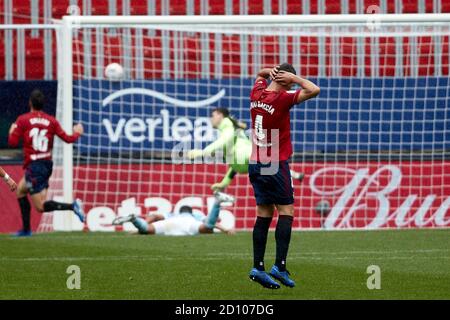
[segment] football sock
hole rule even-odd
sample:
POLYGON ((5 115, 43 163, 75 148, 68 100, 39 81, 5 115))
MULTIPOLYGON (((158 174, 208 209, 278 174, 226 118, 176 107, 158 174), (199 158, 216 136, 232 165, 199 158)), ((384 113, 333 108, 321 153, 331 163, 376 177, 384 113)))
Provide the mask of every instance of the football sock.
POLYGON ((260 217, 258 216, 255 223, 253 230, 253 240, 254 262, 254 268, 264 272, 264 258, 267 240, 268 231, 273 217, 260 217))
POLYGON ((286 259, 289 247, 291 236, 293 217, 288 215, 280 215, 277 224, 275 232, 276 246, 276 257, 275 264, 280 271, 286 271, 286 259))
POLYGON ((73 210, 73 204, 63 203, 58 202, 50 200, 51 201, 46 201, 44 204, 44 212, 48 212, 64 210, 73 210))
POLYGON ((26 195, 25 197, 19 198, 18 199, 19 204, 21 212, 23 227, 23 231, 29 231, 31 230, 30 223, 30 218, 31 206, 27 197, 26 195))
POLYGON ((148 232, 148 224, 144 219, 136 217, 135 219, 131 220, 132 224, 137 228, 140 234, 147 234, 148 232))
POLYGON ((208 215, 205 220, 205 224, 207 228, 212 229, 213 229, 217 221, 220 211, 220 202, 217 200, 216 200, 208 215))

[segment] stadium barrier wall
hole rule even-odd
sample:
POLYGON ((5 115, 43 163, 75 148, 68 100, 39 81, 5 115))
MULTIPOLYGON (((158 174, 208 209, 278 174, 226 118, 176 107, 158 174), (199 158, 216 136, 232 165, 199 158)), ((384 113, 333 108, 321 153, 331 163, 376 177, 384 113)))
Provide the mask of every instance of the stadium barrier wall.
MULTIPOLYGON (((450 223, 450 186, 444 181, 445 173, 436 171, 450 167, 450 161, 445 159, 414 161, 412 157, 406 160, 390 161, 369 160, 354 162, 317 162, 293 163, 294 170, 305 172, 306 177, 303 183, 295 185, 296 211, 295 228, 367 228, 448 227, 450 223), (331 210, 326 217, 321 217, 314 209, 318 202, 325 198, 330 201, 331 210), (338 183, 332 180, 337 189, 325 192, 326 179, 335 179, 340 176, 338 183), (384 184, 376 186, 363 184, 375 177, 384 184), (353 191, 343 194, 344 189, 353 191)), ((384 122, 392 124, 404 119, 396 117, 395 106, 390 97, 396 93, 381 89, 381 79, 342 79, 318 79, 318 84, 324 88, 319 99, 308 102, 301 108, 294 109, 296 121, 294 125, 294 147, 297 152, 320 147, 332 152, 340 145, 346 148, 356 148, 360 151, 373 146, 383 147, 382 134, 384 122), (352 110, 361 110, 361 101, 368 101, 365 88, 380 88, 369 92, 378 98, 368 107, 379 108, 381 117, 370 119, 372 130, 379 129, 372 137, 358 137, 355 145, 350 141, 338 141, 339 135, 333 137, 325 136, 336 133, 323 125, 334 125, 337 132, 343 123, 339 123, 340 112, 350 116, 352 110), (309 128, 308 124, 313 118, 322 129, 309 128), (351 95, 355 103, 345 102, 344 94, 351 95), (313 145, 309 135, 315 135, 313 145)), ((173 181, 171 189, 153 189, 156 185, 147 183, 163 177, 173 180, 174 174, 151 176, 156 173, 181 171, 180 166, 169 164, 117 164, 117 183, 104 183, 97 177, 83 176, 103 171, 96 164, 85 163, 74 167, 74 176, 89 180, 96 180, 97 184, 79 185, 75 182, 74 190, 90 190, 74 196, 86 196, 88 219, 86 229, 91 230, 115 231, 107 222, 113 215, 137 212, 143 214, 159 209, 174 210, 183 203, 189 203, 206 214, 211 201, 209 185, 215 182, 208 165, 196 165, 195 174, 185 174, 190 171, 184 167, 182 184, 189 180, 194 185, 203 185, 200 189, 192 190, 173 181), (136 183, 123 185, 120 176, 131 170, 145 172, 136 183), (107 198, 111 194, 121 194, 120 204, 107 198)), ((428 86, 432 81, 438 89, 428 92, 419 85, 424 79, 386 79, 382 81, 395 81, 397 89, 402 85, 404 94, 395 98, 404 114, 416 115, 422 142, 414 147, 435 150, 440 148, 449 149, 449 125, 442 119, 448 119, 448 97, 445 90, 448 85, 448 78, 427 78, 428 86), (433 126, 427 127, 425 119, 429 119, 433 126), (408 92, 416 92, 412 97, 408 92)), ((130 141, 125 132, 116 132, 118 141, 112 143, 105 127, 105 119, 110 121, 111 127, 117 129, 117 114, 105 112, 93 114, 90 119, 96 123, 86 127, 91 137, 99 137, 98 142, 91 138, 89 147, 83 140, 75 146, 75 150, 88 155, 109 144, 109 151, 117 144, 132 149, 170 149, 174 142, 157 139, 153 142, 146 140, 137 143, 130 141)), ((54 110, 56 91, 56 82, 1 82, 2 89, 9 98, 2 100, 1 109, 13 121, 17 115, 27 110, 27 97, 22 93, 41 87, 49 98, 47 110, 54 110)), ((228 192, 239 196, 235 207, 225 209, 236 215, 236 227, 240 229, 251 228, 255 213, 247 208, 254 208, 254 201, 246 175, 239 175, 228 192)), ((176 113, 173 105, 145 95, 133 94, 133 101, 140 101, 153 107, 145 112, 133 110, 140 116, 161 117, 161 110, 167 110, 170 129, 174 115, 184 114, 195 125, 198 116, 208 117, 210 111, 178 106, 176 113)), ((20 226, 20 213, 14 194, 8 191, 5 185, 0 182, 0 232, 15 232, 20 226)), ((236 92, 227 92, 213 105, 232 106, 247 100, 248 92, 239 88, 251 80, 224 80, 213 80, 218 92, 208 92, 212 97, 221 91, 221 86, 236 88, 236 92), (226 81, 237 81, 231 85, 226 81)), ((124 95, 105 107, 98 103, 112 94, 128 88, 131 83, 123 83, 121 87, 114 87, 97 100, 91 97, 90 104, 74 116, 75 121, 87 121, 86 115, 91 111, 114 110, 115 104, 130 101, 131 95, 124 95)), ((411 127, 398 126, 398 146, 407 150, 413 145, 415 131, 414 118, 410 118, 411 127)), ((191 85, 181 79, 165 87, 165 94, 169 88, 178 93, 177 99, 185 99, 179 94, 190 90, 176 90, 177 86, 191 85)), ((13 178, 19 180, 23 173, 20 165, 5 167, 13 178)), ((158 91, 158 82, 147 81, 144 86, 158 91)), ((33 211, 33 227, 36 228, 39 215, 33 211)), ((125 122, 134 116, 130 109, 125 115, 125 122)), ((242 120, 247 120, 248 110, 239 113, 242 120)), ((227 169, 219 165, 213 169, 224 173, 227 169)), ((58 229, 58 218, 55 214, 54 227, 58 229)), ((3 127, 8 129, 10 124, 7 119, 3 127)), ((155 136, 162 135, 162 131, 156 131, 155 136)), ((73 92, 83 97, 84 92, 73 92)), ((397 142, 392 135, 389 141, 397 142)), ((343 133, 350 130, 342 127, 343 133)), ((391 144, 387 151, 394 150, 391 144)))
MULTIPOLYGON (((450 166, 450 160, 433 167, 433 161, 427 161, 426 165, 418 161, 391 161, 389 162, 370 162, 366 164, 343 162, 327 162, 322 164, 306 163, 293 163, 292 168, 305 173, 306 177, 302 183, 294 182, 296 212, 294 227, 311 229, 386 228, 441 228, 450 226, 450 185, 442 186, 442 172, 436 172, 441 168, 450 166), (314 209, 323 198, 330 201, 330 212, 323 216, 314 209), (334 189, 330 191, 329 185, 334 185, 334 189)), ((74 175, 84 179, 100 178, 100 182, 86 186, 90 191, 75 196, 83 196, 86 203, 98 203, 98 206, 87 205, 88 216, 86 226, 76 224, 78 230, 101 231, 120 231, 122 227, 114 227, 109 224, 116 215, 159 213, 175 211, 182 205, 189 205, 206 215, 213 202, 208 186, 216 181, 209 173, 211 169, 210 165, 196 165, 195 171, 191 168, 191 174, 175 175, 162 175, 161 172, 178 172, 182 170, 180 166, 171 164, 155 164, 143 165, 131 164, 121 165, 108 165, 108 169, 117 169, 117 183, 105 182, 107 173, 100 165, 76 166, 74 175), (145 170, 141 180, 131 185, 126 185, 120 182, 128 177, 127 170, 145 170), (123 194, 122 203, 114 203, 112 196, 118 193, 123 194), (167 180, 154 184, 147 182, 163 177, 167 180), (201 191, 195 186, 201 184, 201 191), (183 188, 183 194, 176 190, 183 188), (183 181, 184 185, 176 185, 183 181)), ((237 229, 250 229, 253 225, 255 214, 255 203, 253 198, 248 196, 252 194, 247 175, 243 174, 237 176, 227 191, 237 196, 237 202, 231 207, 225 207, 221 213, 225 219, 231 212, 235 217, 235 225, 237 229)), ((14 232, 20 227, 20 212, 14 193, 10 193, 3 182, 0 186, 0 232, 14 232)), ((22 168, 17 165, 4 167, 14 179, 19 179, 22 175, 22 168)), ((33 210, 32 223, 34 230, 38 225, 40 215, 33 210)), ((53 227, 58 231, 58 214, 54 214, 53 227)), ((74 190, 80 190, 81 186, 77 186, 75 181, 74 190)), ((214 169, 227 170, 225 166, 214 169)), ((128 225, 127 230, 134 229, 128 225)))
MULTIPOLYGON (((448 77, 426 77, 420 78, 327 78, 311 79, 322 88, 320 96, 292 109, 292 139, 295 152, 395 152, 404 153, 427 150, 436 151, 450 148, 450 123, 444 119, 448 119, 450 99, 448 92, 450 81, 448 77)), ((198 79, 194 81, 188 79, 168 81, 150 80, 146 81, 113 83, 103 80, 90 80, 76 81, 74 88, 74 121, 93 122, 79 144, 79 151, 83 153, 119 152, 124 149, 129 151, 153 150, 170 152, 174 146, 189 135, 188 140, 196 141, 203 140, 203 147, 215 138, 205 130, 196 135, 196 131, 207 124, 213 106, 229 107, 233 115, 249 125, 250 111, 247 105, 253 79, 198 79), (194 106, 193 93, 203 99, 210 99, 211 107, 198 108, 194 106), (158 120, 162 122, 150 134, 147 122, 158 120), (175 126, 174 120, 183 117, 190 125, 175 126), (127 132, 127 122, 141 122, 130 126, 134 132, 127 132), (172 98, 178 99, 178 106, 170 102, 172 98), (147 128, 140 132, 134 127, 147 128), (109 90, 96 90, 96 88, 109 88, 109 90), (193 128, 186 132, 186 127, 193 128)))

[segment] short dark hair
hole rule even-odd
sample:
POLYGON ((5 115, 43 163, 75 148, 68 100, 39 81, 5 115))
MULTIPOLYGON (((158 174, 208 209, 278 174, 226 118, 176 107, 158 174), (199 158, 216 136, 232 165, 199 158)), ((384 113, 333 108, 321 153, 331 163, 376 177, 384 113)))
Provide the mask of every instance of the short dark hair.
POLYGON ((222 114, 225 117, 229 117, 230 115, 229 110, 227 108, 223 107, 218 107, 214 109, 213 109, 211 113, 217 112, 222 114))
POLYGON ((34 110, 42 110, 44 106, 45 101, 45 97, 43 93, 38 89, 35 89, 31 92, 30 97, 30 102, 34 110))
POLYGON ((224 118, 229 118, 231 121, 235 129, 241 128, 241 127, 238 120, 237 120, 232 116, 231 116, 229 111, 228 108, 224 107, 218 107, 214 109, 213 109, 211 113, 217 112, 223 115, 224 118))
POLYGON ((192 214, 192 207, 188 206, 184 205, 186 206, 182 206, 179 210, 180 215, 182 213, 187 213, 192 214))
POLYGON ((291 64, 287 63, 282 63, 279 67, 278 71, 284 71, 292 73, 296 75, 296 71, 294 67, 291 64))

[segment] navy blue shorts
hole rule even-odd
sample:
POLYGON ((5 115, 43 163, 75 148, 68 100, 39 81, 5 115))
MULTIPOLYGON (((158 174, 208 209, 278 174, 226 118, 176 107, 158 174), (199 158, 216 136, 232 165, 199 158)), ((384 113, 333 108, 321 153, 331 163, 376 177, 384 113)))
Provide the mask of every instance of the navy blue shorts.
POLYGON ((30 163, 26 169, 25 174, 25 179, 28 190, 31 195, 38 193, 45 189, 48 189, 49 185, 48 181, 52 173, 53 162, 49 160, 37 160, 30 163))
POLYGON ((265 164, 259 163, 249 164, 248 170, 250 181, 253 187, 257 205, 270 204, 288 205, 294 203, 292 181, 288 161, 281 161, 278 163, 272 163, 273 166, 278 165, 272 174, 262 174, 261 169, 270 167, 272 164, 265 164))

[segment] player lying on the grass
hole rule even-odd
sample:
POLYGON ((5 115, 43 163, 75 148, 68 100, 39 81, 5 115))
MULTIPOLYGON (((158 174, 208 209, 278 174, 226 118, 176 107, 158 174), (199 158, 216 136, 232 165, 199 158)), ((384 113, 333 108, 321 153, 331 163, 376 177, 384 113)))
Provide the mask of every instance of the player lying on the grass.
POLYGON ((252 121, 252 150, 251 161, 249 165, 249 178, 254 190, 257 207, 257 217, 253 231, 254 266, 249 275, 250 279, 268 288, 277 289, 281 286, 274 280, 270 276, 289 287, 294 287, 295 283, 289 276, 286 266, 286 260, 290 241, 294 210, 293 205, 294 201, 288 160, 292 154, 292 147, 290 133, 290 110, 292 106, 319 95, 320 88, 313 83, 296 75, 295 69, 289 63, 285 63, 272 69, 264 69, 259 72, 250 95, 251 104, 250 109, 252 121), (278 212, 278 220, 275 231, 276 247, 276 259, 269 276, 265 271, 264 260, 268 231, 276 208, 278 212), (294 84, 298 84, 301 88, 293 93, 288 92, 294 84), (268 168, 277 169, 269 172, 268 168), (273 82, 268 84, 269 77, 273 82))
POLYGON ((0 178, 2 178, 8 186, 9 187, 11 191, 15 191, 17 188, 16 182, 10 177, 2 167, 0 167, 0 178))
POLYGON ((49 115, 42 110, 44 106, 45 98, 42 92, 36 89, 31 93, 29 101, 30 112, 22 115, 17 118, 16 122, 11 125, 8 142, 11 147, 17 147, 20 141, 23 140, 24 162, 25 175, 19 182, 17 190, 17 196, 22 216, 23 228, 15 235, 20 236, 27 236, 31 235, 30 218, 31 207, 27 195, 29 192, 33 204, 38 212, 48 212, 60 210, 70 210, 74 212, 83 223, 84 221, 84 214, 81 201, 78 199, 72 203, 63 203, 50 200, 46 200, 47 192, 49 185, 48 181, 52 173, 53 164, 52 159, 52 150, 55 135, 67 143, 74 143, 83 133, 83 128, 81 124, 78 124, 73 127, 74 135, 68 135, 61 127, 59 123, 54 117, 49 115))
POLYGON ((172 213, 163 215, 159 214, 153 214, 145 218, 138 217, 135 215, 131 215, 114 219, 112 225, 120 225, 130 221, 137 229, 139 234, 177 236, 204 234, 212 234, 215 228, 227 234, 233 234, 235 230, 224 228, 221 224, 217 222, 220 211, 220 204, 224 202, 234 202, 234 198, 228 194, 216 192, 214 205, 206 217, 202 214, 194 213, 191 207, 187 206, 182 206, 177 214, 172 213))
MULTIPOLYGON (((252 148, 251 143, 244 131, 246 128, 246 124, 238 121, 231 116, 228 109, 223 107, 220 107, 213 110, 211 114, 211 123, 214 128, 219 130, 219 138, 202 150, 195 149, 188 152, 188 157, 192 159, 200 156, 209 155, 218 150, 222 150, 229 164, 229 168, 221 182, 213 184, 210 188, 214 191, 223 191, 231 182, 237 173, 248 173, 248 161, 250 157, 252 148)), ((305 174, 296 172, 291 170, 291 175, 294 179, 302 181, 305 174)))

